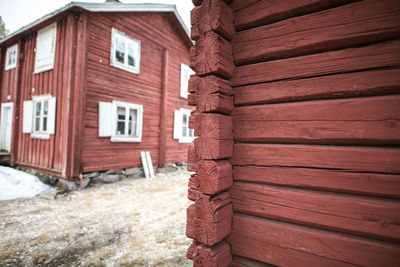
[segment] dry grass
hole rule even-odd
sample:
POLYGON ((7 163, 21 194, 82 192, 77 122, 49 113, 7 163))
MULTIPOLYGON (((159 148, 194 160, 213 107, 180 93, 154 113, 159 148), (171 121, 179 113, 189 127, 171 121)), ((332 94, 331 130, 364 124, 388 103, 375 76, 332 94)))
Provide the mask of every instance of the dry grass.
POLYGON ((186 197, 188 173, 183 171, 151 179, 126 180, 113 184, 98 185, 81 191, 59 196, 54 201, 40 198, 5 201, 0 202, 0 266, 161 266, 191 266, 191 262, 185 258, 185 252, 191 241, 185 236, 186 207, 190 204, 186 197))

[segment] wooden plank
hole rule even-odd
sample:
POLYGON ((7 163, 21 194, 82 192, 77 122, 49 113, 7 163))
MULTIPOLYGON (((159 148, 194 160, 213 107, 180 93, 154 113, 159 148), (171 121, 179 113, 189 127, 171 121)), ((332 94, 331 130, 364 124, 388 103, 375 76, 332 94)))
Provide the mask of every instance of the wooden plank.
POLYGON ((194 241, 189 248, 186 255, 189 259, 193 260, 193 267, 200 267, 204 266, 211 267, 220 267, 229 266, 232 260, 232 256, 230 251, 230 247, 227 243, 223 241, 215 246, 211 247, 206 246, 198 242, 194 241))
POLYGON ((147 164, 148 164, 149 174, 151 178, 155 178, 154 169, 150 153, 151 152, 147 151, 145 153, 147 164))
POLYGON ((235 108, 232 114, 234 129, 234 140, 241 142, 293 143, 335 144, 358 145, 362 144, 369 145, 400 145, 400 95, 383 96, 332 100, 313 101, 279 104, 259 105, 235 108))
POLYGON ((350 97, 391 94, 400 92, 400 69, 391 69, 367 71, 352 73, 331 75, 319 77, 315 77, 306 79, 292 80, 243 86, 235 88, 234 93, 235 105, 261 104, 266 103, 273 103, 323 99, 350 97))
POLYGON ((264 263, 261 262, 235 256, 230 266, 231 267, 274 267, 274 265, 272 265, 264 263))
POLYGON ((252 184, 240 182, 235 182, 230 191, 235 211, 258 216, 268 218, 321 228, 394 242, 400 242, 400 202, 389 200, 391 201, 367 197, 360 197, 343 194, 316 191, 300 189, 294 189, 277 186, 252 184))
POLYGON ((266 167, 244 166, 234 166, 234 181, 240 181, 267 184, 287 186, 293 187, 317 189, 327 191, 342 192, 365 195, 400 198, 400 175, 349 172, 336 170, 280 167, 266 167))
POLYGON ((400 41, 394 41, 376 44, 363 47, 352 48, 292 58, 241 66, 236 67, 232 78, 232 85, 236 86, 288 79, 302 78, 361 70, 371 69, 376 68, 391 67, 400 65, 400 41))
POLYGON ((269 0, 242 0, 240 1, 234 1, 231 6, 234 11, 234 19, 236 30, 242 30, 252 28, 262 25, 269 24, 278 21, 311 13, 341 5, 348 3, 355 2, 348 0, 294 0, 289 1, 269 0))
POLYGON ((260 27, 237 33, 233 41, 234 60, 236 64, 246 64, 280 58, 284 58, 353 46, 396 38, 400 38, 400 7, 396 0, 389 0, 385 1, 377 0, 367 0, 324 11, 290 19, 277 23, 260 27), (340 17, 340 23, 337 22, 340 17))
POLYGON ((142 166, 145 174, 145 178, 150 178, 149 168, 147 163, 147 159, 146 156, 145 151, 141 151, 140 154, 141 156, 142 166))
POLYGON ((235 144, 233 155, 231 161, 232 165, 284 166, 299 167, 309 167, 353 171, 360 172, 400 173, 400 149, 394 148, 364 147, 357 147, 310 145, 291 145, 269 144, 235 144))
POLYGON ((319 230, 311 228, 244 215, 238 213, 233 216, 233 230, 228 240, 232 247, 233 254, 280 266, 308 266, 312 267, 321 266, 397 266, 400 255, 400 246, 392 244, 329 231, 319 230))

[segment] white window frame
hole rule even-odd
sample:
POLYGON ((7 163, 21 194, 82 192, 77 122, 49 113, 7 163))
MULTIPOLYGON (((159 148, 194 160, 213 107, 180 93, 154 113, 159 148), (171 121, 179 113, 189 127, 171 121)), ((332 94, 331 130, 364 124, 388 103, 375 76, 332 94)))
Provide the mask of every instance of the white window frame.
POLYGON ((16 68, 18 60, 18 44, 15 44, 7 48, 6 52, 5 69, 6 70, 12 70, 10 69, 16 68), (8 62, 11 60, 11 63, 8 62))
POLYGON ((49 139, 50 137, 50 122, 51 124, 50 117, 50 101, 52 97, 49 93, 48 95, 46 95, 32 96, 33 109, 32 124, 32 129, 31 138, 44 139, 49 139), (39 116, 40 120, 40 129, 36 131, 36 109, 37 105, 35 105, 39 102, 42 103, 41 106, 41 112, 39 116), (47 118, 46 128, 44 132, 42 128, 43 127, 44 109, 44 102, 47 102, 48 107, 47 114, 46 120, 47 118))
POLYGON ((181 66, 181 70, 180 89, 180 96, 183 98, 187 99, 188 97, 188 85, 191 74, 192 75, 196 73, 188 66, 182 63, 181 66))
POLYGON ((143 105, 139 104, 131 103, 128 102, 116 101, 115 100, 112 102, 114 107, 115 112, 114 120, 115 118, 115 129, 114 134, 111 138, 111 142, 141 142, 142 136, 143 109, 143 105), (119 134, 117 133, 118 127, 118 113, 117 111, 119 107, 127 109, 126 110, 126 117, 129 113, 129 109, 133 109, 137 111, 136 133, 138 134, 136 136, 132 136, 127 134, 129 123, 129 121, 125 119, 125 133, 123 134, 119 134))
POLYGON ((124 33, 113 28, 112 29, 110 59, 110 66, 111 66, 136 74, 140 74, 140 68, 141 48, 141 41, 130 37, 124 33), (122 63, 116 60, 115 51, 116 53, 116 43, 118 38, 123 40, 125 42, 125 46, 124 63, 122 63), (128 63, 128 46, 129 44, 133 45, 134 49, 133 54, 134 52, 134 59, 137 63, 136 66, 130 66, 128 63))
POLYGON ((54 23, 42 29, 37 32, 36 44, 35 53, 36 51, 35 58, 35 74, 50 70, 54 68, 55 54, 56 47, 57 31, 57 23, 54 23), (44 55, 40 55, 40 51, 42 51, 39 46, 41 38, 45 38, 42 36, 47 36, 47 38, 51 38, 50 50, 47 55, 47 57, 44 55), (44 59, 44 63, 40 63, 39 61, 43 61, 44 59))
POLYGON ((174 139, 178 139, 179 144, 180 143, 191 143, 195 138, 193 129, 189 128, 189 119, 191 114, 191 110, 182 108, 178 109, 180 110, 175 110, 174 119, 174 139), (182 129, 183 131, 183 127, 185 127, 187 135, 188 136, 183 136, 182 129), (187 116, 187 121, 186 125, 184 125, 184 121, 182 117, 187 116))

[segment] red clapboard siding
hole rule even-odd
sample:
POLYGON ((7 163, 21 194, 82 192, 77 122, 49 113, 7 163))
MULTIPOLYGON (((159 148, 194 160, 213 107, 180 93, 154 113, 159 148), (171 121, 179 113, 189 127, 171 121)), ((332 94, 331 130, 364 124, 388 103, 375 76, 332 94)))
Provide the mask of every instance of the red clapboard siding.
POLYGON ((244 64, 276 58, 288 57, 321 51, 335 49, 399 37, 400 37, 400 6, 396 0, 380 1, 382 0, 368 0, 324 11, 290 19, 277 23, 255 28, 242 32, 237 33, 233 41, 234 58, 236 64, 244 64), (341 18, 339 24, 337 18, 341 18))
POLYGON ((351 0, 293 0, 289 1, 271 0, 242 0, 238 1, 236 0, 230 5, 234 12, 234 23, 237 30, 241 30, 249 28, 253 28, 262 25, 267 24, 281 20, 314 12, 344 4, 354 2, 351 0))
POLYGON ((310 55, 272 61, 236 67, 232 79, 233 86, 252 84, 286 79, 303 78, 331 74, 347 72, 376 68, 400 66, 400 41, 394 41, 376 44, 363 47, 352 48, 310 55))
POLYGON ((400 202, 390 200, 390 201, 367 197, 358 197, 345 194, 330 193, 300 189, 291 189, 283 187, 268 185, 261 185, 238 182, 236 182, 230 190, 234 209, 237 211, 248 214, 306 225, 374 238, 396 242, 400 241, 400 212, 400 202))
POLYGON ((377 242, 372 240, 330 231, 319 230, 311 228, 244 215, 238 213, 233 216, 233 229, 228 239, 232 249, 233 254, 280 266, 311 266, 383 266, 394 267, 398 265, 398 260, 400 256, 400 246, 384 242, 377 242))
POLYGON ((396 145, 400 144, 400 95, 356 98, 341 100, 310 101, 293 103, 261 105, 235 108, 233 112, 233 121, 235 130, 234 135, 235 140, 241 142, 315 143, 326 144, 357 144, 396 145))
POLYGON ((278 185, 302 188, 309 188, 327 191, 344 192, 365 195, 400 198, 400 175, 369 173, 346 172, 346 171, 324 169, 302 168, 274 167, 240 166, 234 166, 234 180, 254 183, 278 185))
POLYGON ((87 93, 85 114, 84 147, 82 153, 82 172, 141 166, 140 151, 150 151, 152 158, 153 164, 157 164, 159 159, 160 121, 161 100, 162 52, 167 42, 169 51, 167 101, 167 123, 166 162, 186 161, 186 153, 187 145, 179 144, 177 140, 172 139, 174 109, 188 108, 186 99, 180 98, 180 64, 184 63, 188 65, 189 49, 169 20, 168 16, 157 13, 137 13, 133 14, 121 13, 105 14, 107 13, 90 14, 88 26, 89 38, 88 47, 87 93), (98 137, 98 106, 100 101, 110 102, 114 100, 143 104, 143 120, 142 141, 138 143, 123 143, 111 142, 110 138, 98 137), (141 63, 139 76, 110 66, 111 28, 115 28, 141 41, 141 63))
POLYGON ((281 166, 301 167, 328 168, 363 172, 400 173, 400 149, 394 148, 362 147, 331 146, 313 145, 292 145, 270 144, 235 144, 231 162, 235 165, 281 166))
POLYGON ((234 91, 236 105, 242 105, 268 103, 275 103, 322 99, 350 97, 388 94, 400 92, 400 69, 395 69, 377 70, 343 74, 330 75, 326 76, 288 81, 273 82, 237 87, 234 91))

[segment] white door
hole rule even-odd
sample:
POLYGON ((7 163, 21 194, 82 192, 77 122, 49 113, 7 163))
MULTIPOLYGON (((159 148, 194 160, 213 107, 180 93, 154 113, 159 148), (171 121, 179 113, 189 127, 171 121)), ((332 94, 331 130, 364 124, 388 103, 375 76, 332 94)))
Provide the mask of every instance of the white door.
POLYGON ((4 150, 8 152, 12 151, 11 150, 12 131, 13 115, 13 103, 3 103, 1 106, 1 112, 0 133, 0 150, 4 150))

